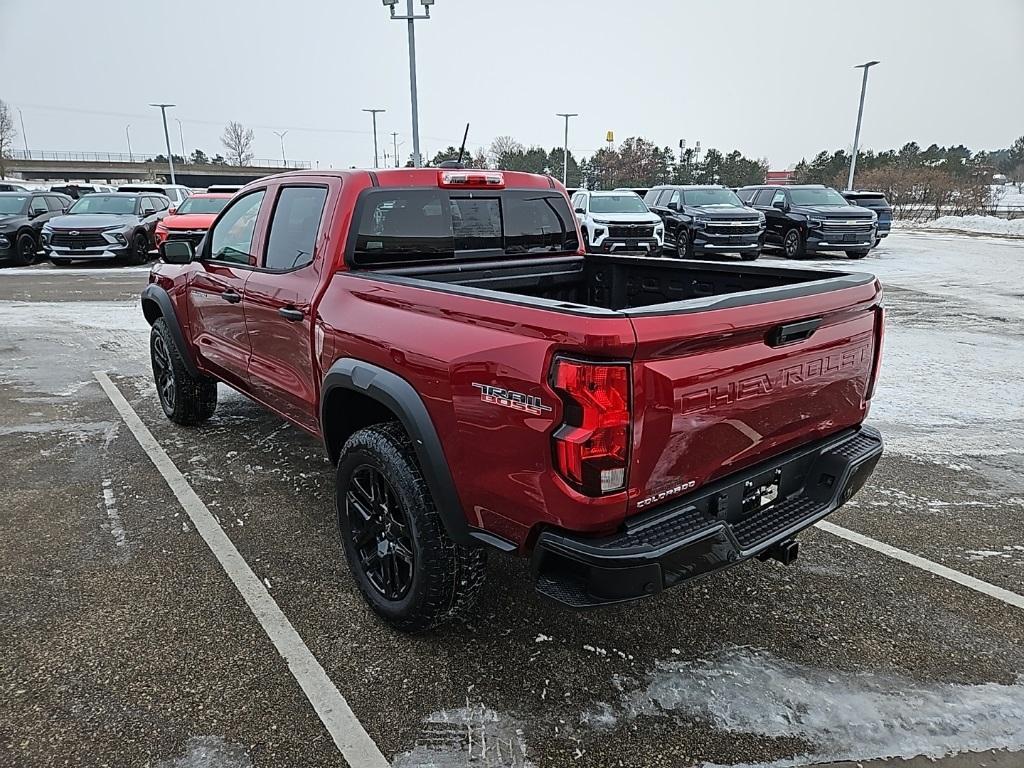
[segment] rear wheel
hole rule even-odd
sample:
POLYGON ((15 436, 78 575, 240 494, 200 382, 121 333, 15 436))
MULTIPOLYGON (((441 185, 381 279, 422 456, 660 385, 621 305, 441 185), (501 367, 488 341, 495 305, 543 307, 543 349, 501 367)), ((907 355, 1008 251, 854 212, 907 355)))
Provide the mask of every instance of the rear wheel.
POLYGON ((460 546, 450 539, 420 471, 410 439, 397 421, 364 428, 351 436, 343 448, 337 471, 336 505, 341 535, 349 568, 365 600, 378 615, 396 629, 408 632, 425 631, 466 614, 474 603, 484 578, 485 552, 481 549, 460 546))
POLYGON ((35 237, 29 232, 23 232, 17 237, 14 261, 16 265, 23 266, 30 265, 36 261, 36 244, 35 237))
POLYGON ((784 237, 783 244, 783 248, 786 258, 795 259, 803 258, 806 253, 806 243, 804 238, 799 229, 795 227, 788 230, 784 237))
POLYGON ((849 259, 861 259, 867 256, 870 251, 862 250, 860 251, 847 251, 846 254, 849 259))
POLYGON ((151 362, 159 399, 163 410, 168 419, 178 424, 189 426, 196 425, 209 419, 214 413, 217 402, 216 381, 205 377, 198 378, 191 375, 173 338, 165 319, 161 317, 154 322, 151 331, 151 362))

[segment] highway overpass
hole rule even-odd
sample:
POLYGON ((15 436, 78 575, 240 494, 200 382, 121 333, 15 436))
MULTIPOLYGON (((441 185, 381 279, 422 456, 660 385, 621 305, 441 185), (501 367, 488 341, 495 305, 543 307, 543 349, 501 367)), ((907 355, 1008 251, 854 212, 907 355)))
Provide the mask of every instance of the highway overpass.
MULTIPOLYGON (((16 174, 27 180, 92 180, 101 181, 124 180, 157 180, 169 183, 169 170, 166 162, 155 162, 144 156, 112 153, 51 152, 34 150, 30 152, 12 152, 13 157, 5 158, 6 175, 10 176, 16 174)), ((187 186, 204 187, 213 184, 242 184, 271 174, 311 167, 307 161, 290 161, 286 163, 268 160, 254 160, 251 165, 237 166, 222 164, 175 164, 176 182, 187 186)))

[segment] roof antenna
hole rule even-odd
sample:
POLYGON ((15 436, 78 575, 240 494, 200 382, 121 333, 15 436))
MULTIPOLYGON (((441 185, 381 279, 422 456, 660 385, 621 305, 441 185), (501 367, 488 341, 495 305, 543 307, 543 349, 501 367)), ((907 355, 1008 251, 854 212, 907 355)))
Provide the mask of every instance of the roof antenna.
POLYGON ((462 163, 462 159, 465 154, 465 147, 468 135, 470 125, 468 122, 465 129, 464 135, 457 160, 448 160, 444 161, 439 164, 439 168, 464 168, 464 164, 462 163))

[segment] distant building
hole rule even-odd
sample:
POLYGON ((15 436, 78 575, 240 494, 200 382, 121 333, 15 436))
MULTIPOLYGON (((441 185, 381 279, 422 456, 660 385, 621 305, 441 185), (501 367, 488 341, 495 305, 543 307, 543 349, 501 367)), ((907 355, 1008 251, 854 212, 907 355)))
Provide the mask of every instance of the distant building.
POLYGON ((766 184, 776 185, 775 184, 787 185, 792 183, 794 172, 791 170, 782 170, 778 171, 768 171, 766 174, 766 184))

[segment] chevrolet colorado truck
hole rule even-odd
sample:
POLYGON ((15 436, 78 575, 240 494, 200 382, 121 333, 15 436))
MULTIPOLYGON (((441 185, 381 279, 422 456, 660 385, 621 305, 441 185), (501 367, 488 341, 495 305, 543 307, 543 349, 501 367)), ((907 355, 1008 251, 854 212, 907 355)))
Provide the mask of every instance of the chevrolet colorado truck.
POLYGON ((188 240, 168 240, 142 295, 142 309, 151 326, 151 359, 160 403, 168 419, 193 426, 212 416, 220 382, 244 393, 321 442, 336 468, 336 513, 348 566, 367 603, 384 619, 404 631, 422 631, 465 613, 478 593, 490 549, 531 557, 537 591, 572 607, 590 607, 643 597, 757 556, 788 562, 797 555, 796 534, 841 506, 865 483, 882 451, 880 434, 865 424, 878 371, 884 321, 880 285, 873 275, 583 253, 580 231, 564 188, 550 177, 523 173, 450 169, 299 171, 260 179, 243 188, 221 212, 197 250, 188 240))

